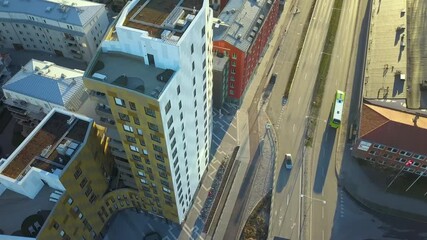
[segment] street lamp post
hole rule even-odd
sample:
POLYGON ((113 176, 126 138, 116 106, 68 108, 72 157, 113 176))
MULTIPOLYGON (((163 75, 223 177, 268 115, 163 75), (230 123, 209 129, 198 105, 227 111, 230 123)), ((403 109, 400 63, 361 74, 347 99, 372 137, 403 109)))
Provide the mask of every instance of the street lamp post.
POLYGON ((412 160, 408 160, 405 164, 396 175, 393 179, 388 185, 386 188, 386 190, 390 187, 401 173, 405 167, 408 167, 412 165, 414 161, 412 160))
POLYGON ((305 195, 301 194, 300 196, 301 198, 305 197, 309 199, 321 202, 324 204, 326 204, 326 201, 321 199, 315 198, 305 195))
POLYGON ((408 191, 419 179, 420 177, 421 179, 421 175, 422 176, 427 172, 427 168, 423 173, 419 174, 419 175, 415 181, 413 182, 412 183, 405 191, 408 191))

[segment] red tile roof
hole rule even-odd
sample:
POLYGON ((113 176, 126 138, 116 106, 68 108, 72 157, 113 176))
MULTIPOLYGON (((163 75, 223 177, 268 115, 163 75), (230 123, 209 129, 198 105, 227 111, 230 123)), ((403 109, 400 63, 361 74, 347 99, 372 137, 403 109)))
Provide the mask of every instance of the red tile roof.
POLYGON ((427 155, 427 118, 420 116, 417 120, 415 125, 414 121, 415 115, 395 110, 390 109, 364 103, 362 109, 362 113, 360 127, 360 138, 373 142, 397 148, 419 154, 427 155))

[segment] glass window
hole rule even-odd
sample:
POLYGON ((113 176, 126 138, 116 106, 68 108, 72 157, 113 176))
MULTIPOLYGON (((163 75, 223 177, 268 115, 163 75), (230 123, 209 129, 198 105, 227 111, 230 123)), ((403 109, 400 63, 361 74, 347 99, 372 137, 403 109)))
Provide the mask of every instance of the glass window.
POLYGON ((140 125, 140 122, 138 117, 133 117, 134 121, 134 122, 136 125, 140 125))
POLYGON ((149 108, 145 107, 144 106, 145 114, 152 117, 156 117, 155 112, 155 111, 149 108))
POLYGON ((138 152, 139 152, 139 148, 133 145, 131 145, 129 146, 131 151, 138 152))
POLYGON ((153 130, 154 131, 158 132, 158 130, 159 130, 157 125, 152 123, 148 122, 149 129, 153 130))
POLYGON ((128 115, 124 114, 119 112, 118 114, 120 119, 124 121, 130 122, 130 119, 128 115))
POLYGON ((155 134, 151 134, 150 133, 151 137, 152 140, 160 143, 160 137, 155 134))
POLYGON ((170 100, 169 100, 165 107, 165 109, 166 115, 168 113, 171 107, 171 103, 170 100))
POLYGON ((130 109, 135 110, 136 110, 136 106, 135 103, 134 103, 130 101, 129 103, 130 109))
POLYGON ((132 127, 128 125, 124 124, 123 127, 124 130, 128 132, 132 132, 133 133, 134 132, 133 127, 132 127))
POLYGON ((143 131, 141 129, 137 129, 138 136, 139 135, 143 135, 143 131))
POLYGON ((116 105, 124 107, 126 106, 125 103, 126 102, 122 99, 114 97, 116 98, 114 98, 116 105))

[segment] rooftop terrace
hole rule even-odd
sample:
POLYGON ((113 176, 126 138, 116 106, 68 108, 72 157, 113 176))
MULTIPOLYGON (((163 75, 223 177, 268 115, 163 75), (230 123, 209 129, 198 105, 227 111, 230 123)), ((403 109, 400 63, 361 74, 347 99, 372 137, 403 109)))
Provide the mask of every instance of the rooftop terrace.
POLYGON ((163 34, 168 35, 181 36, 197 13, 201 8, 203 4, 203 0, 140 0, 129 12, 125 20, 123 25, 133 28, 143 30, 149 32, 150 36, 158 38, 167 36, 161 34, 166 30, 171 31, 163 34))
POLYGON ((36 132, 27 137, 31 139, 27 142, 24 141, 22 149, 18 148, 18 152, 1 173, 6 176, 16 179, 21 176, 24 176, 30 170, 30 166, 49 172, 53 172, 56 170, 62 170, 67 164, 84 139, 89 126, 89 122, 57 112, 54 112, 40 129, 36 132))
POLYGON ((101 52, 96 59, 93 60, 93 65, 88 67, 87 77, 97 80, 106 82, 110 84, 138 92, 157 99, 170 79, 172 78, 175 72, 169 69, 163 69, 150 65, 146 65, 143 58, 126 54, 118 53, 103 53, 101 52))

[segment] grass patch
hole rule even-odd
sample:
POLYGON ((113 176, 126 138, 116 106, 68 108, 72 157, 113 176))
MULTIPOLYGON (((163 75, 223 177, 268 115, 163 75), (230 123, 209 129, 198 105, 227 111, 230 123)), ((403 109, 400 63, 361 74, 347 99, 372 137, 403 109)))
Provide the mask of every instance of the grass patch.
MULTIPOLYGON (((315 84, 313 91, 312 101, 310 111, 310 115, 311 119, 317 119, 319 114, 320 108, 322 104, 326 80, 327 78, 331 60, 331 55, 333 51, 335 40, 340 18, 343 0, 335 0, 329 25, 328 31, 323 49, 318 72, 315 84)), ((306 139, 306 146, 311 146, 312 142, 313 134, 317 124, 317 121, 309 121, 306 139)))
POLYGON ((309 24, 313 14, 315 4, 317 0, 315 1, 314 1, 311 7, 306 21, 304 25, 302 33, 302 37, 298 45, 298 48, 296 57, 292 66, 287 84, 283 95, 284 99, 289 97, 289 93, 293 82, 296 70, 299 60, 300 56, 305 39, 308 29, 309 24))

